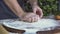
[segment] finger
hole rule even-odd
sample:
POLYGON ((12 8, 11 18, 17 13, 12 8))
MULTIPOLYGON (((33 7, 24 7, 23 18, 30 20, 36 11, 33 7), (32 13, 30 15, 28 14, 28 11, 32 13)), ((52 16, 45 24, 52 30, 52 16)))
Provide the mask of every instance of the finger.
POLYGON ((41 9, 37 9, 39 10, 39 15, 41 19, 43 17, 43 13, 41 9))
POLYGON ((39 15, 34 15, 33 18, 32 22, 35 22, 39 20, 39 15))
POLYGON ((25 18, 24 21, 27 22, 31 22, 31 17, 27 17, 29 18, 25 18))
POLYGON ((41 19, 40 18, 38 14, 37 17, 37 21, 41 19))
POLYGON ((32 17, 31 20, 31 22, 34 22, 34 17, 32 17))
POLYGON ((37 15, 34 19, 34 22, 38 21, 37 15))
POLYGON ((42 12, 40 18, 44 17, 43 16, 43 13, 42 12))
POLYGON ((38 11, 37 9, 36 14, 40 16, 41 14, 39 10, 38 11))
POLYGON ((42 13, 42 9, 38 7, 37 11, 40 15, 42 13))
POLYGON ((43 16, 43 12, 41 10, 40 12, 40 18, 44 17, 43 16))
POLYGON ((37 19, 39 19, 39 15, 35 15, 37 16, 37 19))
POLYGON ((28 22, 31 22, 31 18, 30 19, 29 17, 28 22))

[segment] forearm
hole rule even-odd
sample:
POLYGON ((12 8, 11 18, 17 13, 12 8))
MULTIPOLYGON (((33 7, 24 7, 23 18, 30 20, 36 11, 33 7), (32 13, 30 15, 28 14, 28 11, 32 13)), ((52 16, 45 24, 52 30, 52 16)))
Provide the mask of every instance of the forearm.
POLYGON ((37 0, 29 0, 29 1, 32 7, 33 6, 37 5, 37 0))
POLYGON ((7 6, 18 16, 25 14, 24 13, 24 12, 18 3, 17 0, 5 0, 3 1, 7 4, 5 5, 9 5, 7 6))

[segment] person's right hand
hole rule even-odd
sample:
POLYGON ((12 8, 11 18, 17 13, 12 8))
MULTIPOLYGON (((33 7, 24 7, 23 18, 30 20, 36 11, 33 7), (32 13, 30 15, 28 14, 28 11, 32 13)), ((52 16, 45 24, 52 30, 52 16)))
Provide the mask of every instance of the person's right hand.
POLYGON ((34 13, 26 13, 25 15, 21 17, 21 20, 28 22, 35 22, 39 20, 39 15, 38 15, 34 13))

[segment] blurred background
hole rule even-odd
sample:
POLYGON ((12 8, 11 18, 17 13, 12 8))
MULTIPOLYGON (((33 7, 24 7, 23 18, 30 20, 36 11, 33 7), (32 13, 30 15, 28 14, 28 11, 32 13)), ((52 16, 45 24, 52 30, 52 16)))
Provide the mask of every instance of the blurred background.
MULTIPOLYGON (((60 6, 59 2, 60 0, 38 0, 38 4, 42 9, 45 17, 46 16, 50 16, 48 17, 53 18, 53 15, 56 19, 60 19, 60 6)), ((27 2, 25 1, 24 0, 25 4, 24 7, 25 5, 25 9, 28 13, 28 11, 32 11, 31 7, 28 0, 27 2)))
MULTIPOLYGON (((59 4, 58 0, 38 0, 38 5, 42 8, 44 15, 44 16, 48 16, 48 15, 52 14, 56 15, 60 13, 58 12, 60 12, 58 8, 59 4)), ((31 10, 29 11, 32 11, 30 4, 29 5, 28 0, 25 4, 25 10, 27 11, 31 10)))

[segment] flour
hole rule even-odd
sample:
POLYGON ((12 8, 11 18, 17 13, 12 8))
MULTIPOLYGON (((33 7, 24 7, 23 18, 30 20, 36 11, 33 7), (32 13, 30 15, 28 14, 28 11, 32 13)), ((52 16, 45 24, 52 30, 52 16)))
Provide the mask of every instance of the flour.
POLYGON ((33 28, 31 29, 36 28, 43 28, 54 27, 58 25, 57 22, 57 21, 50 19, 40 19, 42 20, 37 20, 39 21, 31 23, 20 21, 15 21, 12 23, 7 24, 14 27, 28 28, 29 30, 29 28, 33 28))
POLYGON ((26 32, 23 34, 30 33, 36 33, 38 31, 45 31, 52 30, 51 27, 53 28, 59 25, 56 20, 50 19, 41 19, 36 22, 30 23, 21 21, 15 20, 17 21, 9 21, 2 23, 6 26, 12 28, 21 30, 25 30, 26 32), (47 29, 46 30, 46 28, 47 28, 47 29))

